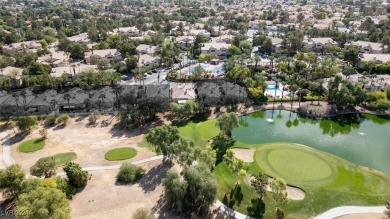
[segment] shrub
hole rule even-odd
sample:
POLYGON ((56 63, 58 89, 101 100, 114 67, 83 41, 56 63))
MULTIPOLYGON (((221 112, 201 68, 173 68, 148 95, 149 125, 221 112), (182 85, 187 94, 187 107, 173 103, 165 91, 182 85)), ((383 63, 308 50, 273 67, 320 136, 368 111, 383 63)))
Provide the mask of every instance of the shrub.
POLYGON ((56 116, 54 115, 50 115, 46 117, 46 122, 45 120, 46 125, 47 125, 51 126, 55 124, 56 120, 56 116))
POLYGON ((42 129, 41 130, 40 128, 39 133, 42 137, 44 140, 46 138, 48 133, 46 129, 44 128, 42 129))
POLYGON ((45 176, 45 178, 47 178, 53 176, 55 173, 56 166, 54 158, 50 157, 46 157, 39 159, 30 169, 31 175, 39 177, 45 176))
POLYGON ((16 126, 23 132, 31 129, 32 126, 36 125, 37 121, 37 120, 36 116, 21 116, 20 118, 19 116, 16 122, 16 126))
POLYGON ((95 113, 93 113, 89 115, 88 119, 90 124, 95 124, 98 118, 99 118, 99 114, 95 113))
POLYGON ((66 125, 68 120, 69 120, 69 116, 66 114, 60 114, 62 115, 58 116, 56 120, 56 124, 61 124, 66 125))
POLYGON ((69 183, 66 179, 58 177, 56 178, 57 188, 60 190, 65 194, 68 199, 72 199, 73 195, 77 194, 76 193, 76 188, 75 188, 69 184, 69 183))
POLYGON ((123 163, 121 166, 116 178, 118 182, 126 183, 127 184, 132 183, 140 179, 144 175, 145 171, 145 170, 133 164, 129 163, 123 163))
POLYGON ((149 209, 145 208, 139 208, 133 213, 132 218, 133 219, 155 219, 155 217, 151 211, 149 209))
POLYGON ((89 175, 87 171, 82 170, 81 166, 79 164, 71 162, 68 162, 63 168, 63 169, 66 174, 68 178, 68 181, 70 185, 77 188, 84 187, 86 186, 88 179, 89 175))

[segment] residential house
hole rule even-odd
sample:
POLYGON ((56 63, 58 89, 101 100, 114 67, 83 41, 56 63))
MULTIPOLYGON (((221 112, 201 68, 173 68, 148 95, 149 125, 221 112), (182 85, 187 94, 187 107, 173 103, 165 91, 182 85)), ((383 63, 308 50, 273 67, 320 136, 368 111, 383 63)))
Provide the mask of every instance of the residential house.
POLYGON ((364 53, 360 55, 360 59, 358 65, 359 68, 363 68, 362 62, 363 63, 365 61, 375 61, 379 64, 381 63, 390 62, 390 54, 370 54, 364 53))
POLYGON ((228 52, 228 50, 231 45, 232 44, 222 43, 203 43, 201 47, 201 53, 204 54, 216 54, 221 59, 227 58, 228 52))
POLYGON ((195 38, 192 36, 181 36, 176 38, 176 41, 181 48, 186 48, 190 47, 194 45, 195 38))
POLYGON ((68 37, 68 41, 69 40, 76 43, 84 43, 88 44, 92 42, 89 38, 88 33, 82 33, 74 36, 68 37))
POLYGON ((81 111, 85 109, 87 104, 86 105, 87 99, 90 99, 90 94, 80 88, 74 88, 69 91, 63 94, 62 93, 62 98, 59 99, 57 105, 58 103, 58 108, 60 112, 63 111, 73 111, 71 112, 77 111, 81 111))
POLYGON ((52 70, 50 74, 53 77, 59 77, 64 76, 66 77, 66 81, 69 82, 73 81, 76 75, 88 69, 95 69, 98 67, 95 65, 91 65, 81 64, 77 64, 79 65, 74 65, 58 67, 52 68, 52 70))
POLYGON ((9 77, 10 79, 10 86, 13 87, 20 87, 22 84, 22 75, 23 69, 9 66, 8 67, 1 69, 0 70, 0 78, 3 77, 9 77))
POLYGON ((51 54, 47 54, 43 56, 39 57, 38 56, 37 62, 42 64, 46 64, 51 66, 54 67, 63 67, 69 65, 69 60, 67 55, 63 51, 59 51, 53 48, 50 49, 51 54))
POLYGON ((350 45, 354 46, 359 47, 361 53, 365 53, 380 54, 384 52, 384 49, 382 44, 381 43, 377 43, 365 41, 358 41, 354 42, 351 42, 345 45, 350 45))
POLYGON ((42 45, 37 41, 25 41, 23 42, 14 43, 6 45, 5 45, 2 47, 2 51, 3 53, 10 50, 18 52, 30 52, 28 51, 36 52, 37 49, 41 49, 42 47, 42 45))
POLYGON ((213 37, 221 36, 221 35, 225 34, 225 27, 221 26, 213 26, 215 27, 211 27, 210 30, 210 35, 213 37))
POLYGON ((189 35, 195 37, 199 35, 202 35, 206 37, 210 37, 211 34, 207 31, 203 29, 193 29, 189 31, 189 35))
POLYGON ((137 66, 137 71, 140 72, 148 71, 154 68, 156 68, 160 66, 160 61, 161 61, 159 57, 154 57, 147 54, 142 54, 144 55, 140 55, 139 58, 137 66))
POLYGON ((219 38, 215 41, 221 43, 226 43, 231 44, 234 37, 233 35, 223 35, 219 37, 217 37, 219 38))
POLYGON ((115 29, 113 32, 109 32, 109 34, 120 34, 121 36, 128 37, 138 37, 142 36, 141 32, 137 27, 133 26, 134 27, 123 27, 115 29))
POLYGON ((323 49, 324 46, 331 45, 337 45, 337 42, 336 42, 330 38, 326 38, 326 37, 324 38, 307 38, 303 40, 303 41, 305 48, 311 51, 317 51, 323 49))
POLYGON ((105 49, 101 50, 93 50, 90 52, 86 52, 85 55, 85 60, 87 64, 88 64, 92 63, 95 58, 98 60, 103 59, 107 59, 112 62, 117 62, 122 61, 122 56, 117 49, 105 49))
POLYGON ((185 102, 188 100, 194 100, 196 97, 194 85, 193 83, 175 83, 171 85, 172 94, 171 97, 172 102, 180 103, 184 103, 185 102))
POLYGON ((274 52, 276 53, 280 50, 282 46, 282 41, 284 41, 280 38, 274 37, 270 37, 272 43, 273 49, 274 52))
POLYGON ((156 56, 158 51, 158 47, 156 46, 148 45, 144 44, 140 44, 136 49, 139 53, 140 54, 147 54, 151 56, 156 56))

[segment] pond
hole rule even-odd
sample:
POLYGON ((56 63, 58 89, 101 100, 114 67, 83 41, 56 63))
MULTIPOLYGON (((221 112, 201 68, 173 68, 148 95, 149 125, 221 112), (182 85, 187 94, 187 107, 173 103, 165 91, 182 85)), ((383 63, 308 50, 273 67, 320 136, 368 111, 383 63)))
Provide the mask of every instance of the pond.
POLYGON ((319 150, 327 152, 357 164, 375 169, 390 175, 390 116, 378 116, 366 114, 351 114, 321 119, 315 119, 302 117, 294 113, 282 110, 267 110, 240 117, 240 127, 234 129, 232 134, 235 139, 243 143, 250 144, 254 144, 276 142, 292 142, 306 145, 319 150))

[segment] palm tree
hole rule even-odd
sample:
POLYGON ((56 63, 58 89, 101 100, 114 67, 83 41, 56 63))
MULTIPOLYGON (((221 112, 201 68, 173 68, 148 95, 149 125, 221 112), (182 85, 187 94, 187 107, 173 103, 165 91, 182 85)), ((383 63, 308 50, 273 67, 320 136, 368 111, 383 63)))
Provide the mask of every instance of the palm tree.
POLYGON ((72 98, 70 94, 69 93, 65 93, 63 97, 67 102, 68 104, 68 111, 70 111, 70 99, 72 98))

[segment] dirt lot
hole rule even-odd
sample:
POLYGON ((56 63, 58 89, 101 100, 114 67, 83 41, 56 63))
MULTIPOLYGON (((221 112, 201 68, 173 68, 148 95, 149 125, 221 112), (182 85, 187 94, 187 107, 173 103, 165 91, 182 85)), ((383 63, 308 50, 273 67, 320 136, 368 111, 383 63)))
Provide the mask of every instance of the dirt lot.
MULTIPOLYGON (((173 219, 186 218, 174 214, 165 207, 163 201, 163 188, 161 184, 162 179, 165 178, 167 171, 172 168, 179 171, 179 167, 164 163, 161 161, 155 161, 141 165, 146 171, 146 175, 137 183, 132 185, 121 185, 116 183, 115 178, 118 170, 100 171, 92 172, 92 177, 85 189, 75 196, 71 202, 71 218, 78 219, 93 219, 130 218, 136 209, 143 207, 153 210, 157 218, 166 218, 173 219)), ((216 218, 221 219, 227 217, 211 208, 212 213, 204 218, 216 218)))
POLYGON ((12 145, 12 150, 11 154, 16 163, 21 164, 24 170, 28 170, 39 158, 65 152, 73 151, 77 154, 77 158, 75 161, 84 167, 88 166, 111 165, 121 163, 117 161, 109 161, 105 160, 104 156, 107 151, 115 148, 127 146, 135 148, 138 152, 137 156, 129 160, 130 161, 151 157, 156 154, 145 148, 138 147, 138 143, 142 141, 143 137, 144 129, 136 129, 131 131, 112 125, 116 122, 114 118, 111 125, 105 126, 101 126, 101 121, 110 117, 106 116, 98 120, 98 124, 94 126, 89 125, 88 119, 70 119, 68 123, 65 127, 47 127, 48 133, 44 148, 32 153, 20 153, 17 148, 21 141, 24 141, 33 138, 39 138, 40 136, 38 132, 39 128, 34 129, 28 136, 24 136, 23 140, 20 140, 20 135, 11 139, 12 145))

